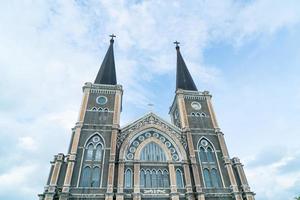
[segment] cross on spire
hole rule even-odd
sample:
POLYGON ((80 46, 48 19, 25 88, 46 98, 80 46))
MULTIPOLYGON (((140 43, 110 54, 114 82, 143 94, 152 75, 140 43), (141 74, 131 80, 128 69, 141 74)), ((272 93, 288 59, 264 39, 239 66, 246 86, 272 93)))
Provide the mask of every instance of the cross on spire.
POLYGON ((179 49, 180 49, 178 40, 173 43, 176 44, 177 57, 177 61, 176 84, 176 90, 179 89, 195 91, 197 91, 197 88, 190 74, 182 56, 179 49))
POLYGON ((174 43, 176 46, 176 48, 179 47, 180 42, 176 41, 174 43))
POLYGON ((113 43, 114 41, 114 37, 115 39, 116 35, 112 34, 108 36, 112 38, 111 39, 110 42, 113 43))

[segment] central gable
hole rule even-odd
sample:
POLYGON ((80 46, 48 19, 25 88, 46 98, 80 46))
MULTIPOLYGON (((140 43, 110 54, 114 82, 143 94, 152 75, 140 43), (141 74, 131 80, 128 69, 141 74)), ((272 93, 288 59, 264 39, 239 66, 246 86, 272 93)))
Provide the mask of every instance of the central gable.
POLYGON ((125 139, 126 139, 128 135, 134 132, 138 132, 142 131, 146 129, 155 128, 159 130, 164 132, 169 135, 175 137, 181 142, 185 149, 187 145, 186 140, 186 136, 182 135, 181 130, 177 127, 164 120, 155 114, 151 112, 150 112, 139 119, 129 124, 122 128, 121 129, 118 135, 117 140, 117 147, 120 148, 120 147, 125 139))

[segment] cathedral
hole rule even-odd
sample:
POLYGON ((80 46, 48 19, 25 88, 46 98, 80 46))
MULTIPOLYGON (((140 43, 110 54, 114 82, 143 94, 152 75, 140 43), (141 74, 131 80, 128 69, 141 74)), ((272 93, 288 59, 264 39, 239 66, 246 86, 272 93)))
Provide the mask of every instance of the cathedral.
POLYGON ((176 47, 177 60, 176 89, 174 99, 170 104, 169 114, 171 118, 171 123, 151 112, 124 127, 120 127, 120 114, 122 110, 122 99, 123 91, 121 85, 117 84, 113 45, 115 36, 112 34, 109 47, 93 84, 88 82, 83 85, 83 95, 78 120, 73 129, 69 149, 66 155, 60 153, 55 156, 51 164, 49 176, 43 193, 38 195, 40 200, 159 200, 181 200, 185 199, 196 200, 254 200, 254 194, 250 189, 240 159, 236 157, 230 158, 224 138, 224 134, 220 130, 212 104, 211 95, 208 91, 198 91, 196 86, 181 54, 179 43, 175 41, 176 47))

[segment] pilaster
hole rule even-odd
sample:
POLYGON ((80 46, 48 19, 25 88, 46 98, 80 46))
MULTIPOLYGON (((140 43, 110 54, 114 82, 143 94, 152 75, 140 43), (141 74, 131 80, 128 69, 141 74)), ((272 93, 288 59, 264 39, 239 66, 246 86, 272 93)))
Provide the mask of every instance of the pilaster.
POLYGON ((231 160, 227 157, 222 158, 224 159, 225 167, 227 170, 228 175, 230 180, 230 186, 232 190, 233 195, 234 195, 236 200, 242 200, 242 196, 238 189, 237 183, 233 172, 231 160))
POLYGON ((186 163, 184 163, 183 166, 185 181, 186 195, 187 197, 191 195, 193 192, 192 188, 192 184, 190 172, 189 165, 186 163))
POLYGON ((140 188, 140 163, 134 163, 134 187, 133 196, 133 200, 139 200, 141 199, 140 188))
POLYGON ((107 200, 111 200, 113 197, 113 190, 115 174, 116 151, 116 147, 117 135, 119 130, 120 116, 121 108, 122 90, 117 89, 116 91, 115 98, 114 106, 113 121, 112 131, 110 149, 109 166, 108 173, 107 190, 105 199, 107 200))
POLYGON ((118 170, 118 180, 117 193, 116 198, 119 200, 123 200, 124 198, 124 193, 123 195, 124 189, 124 163, 123 161, 119 161, 118 170))
POLYGON ((208 106, 208 110, 210 114, 212 121, 213 127, 215 128, 219 128, 219 127, 216 117, 211 101, 211 97, 212 97, 209 93, 208 91, 204 91, 203 93, 206 98, 205 97, 208 106))
POLYGON ((236 169, 237 175, 238 175, 241 182, 241 186, 247 200, 254 200, 254 195, 250 190, 250 188, 246 177, 245 174, 242 163, 241 163, 239 158, 235 157, 232 159, 233 165, 236 169))
POLYGON ((195 185, 196 191, 199 195, 198 195, 201 200, 204 200, 205 198, 204 194, 202 192, 202 188, 199 174, 199 170, 197 165, 196 162, 195 151, 192 137, 188 122, 187 114, 185 106, 183 91, 181 90, 179 90, 175 93, 177 93, 178 109, 180 114, 181 127, 183 131, 183 134, 185 134, 187 139, 188 153, 190 160, 192 169, 193 177, 195 185))

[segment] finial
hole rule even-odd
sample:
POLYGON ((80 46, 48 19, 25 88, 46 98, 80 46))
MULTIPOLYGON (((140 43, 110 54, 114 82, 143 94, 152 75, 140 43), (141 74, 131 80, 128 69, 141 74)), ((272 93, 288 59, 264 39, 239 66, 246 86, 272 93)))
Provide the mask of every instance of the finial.
POLYGON ((176 41, 173 43, 176 45, 176 49, 179 49, 179 46, 180 42, 176 41))
POLYGON ((112 34, 108 36, 112 38, 111 39, 110 42, 114 42, 114 37, 115 39, 116 35, 112 34))

